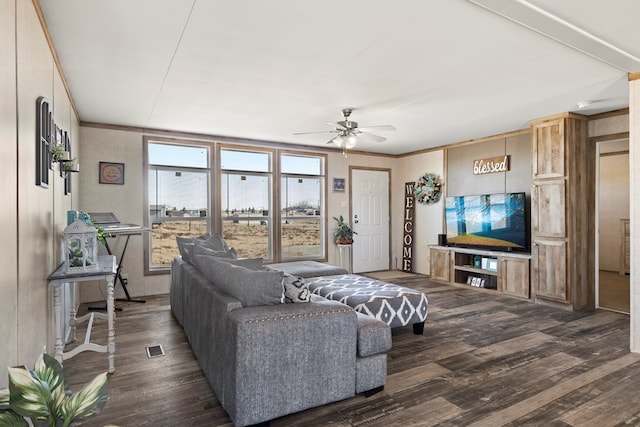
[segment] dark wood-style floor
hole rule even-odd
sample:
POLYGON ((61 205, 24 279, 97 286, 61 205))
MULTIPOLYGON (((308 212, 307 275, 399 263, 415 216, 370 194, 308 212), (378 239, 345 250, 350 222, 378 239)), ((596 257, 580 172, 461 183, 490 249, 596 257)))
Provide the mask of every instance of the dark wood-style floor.
MULTIPOLYGON (((435 283, 422 275, 386 280, 425 291, 429 300, 429 315, 423 336, 413 335, 411 327, 393 330, 393 346, 388 355, 388 380, 384 391, 368 398, 360 396, 271 421, 271 426, 432 426, 607 426, 640 425, 640 354, 629 353, 629 316, 612 312, 569 312, 499 295, 494 292, 435 283)), ((149 297, 146 304, 124 303, 116 321, 116 373, 110 377, 110 399, 102 413, 82 424, 101 426, 112 423, 122 426, 230 425, 230 421, 217 401, 191 352, 182 330, 171 314, 167 296, 149 297), (144 346, 161 344, 167 354, 163 357, 148 360, 144 346)), ((67 382, 73 390, 107 367, 106 354, 83 353, 65 363, 67 382)))

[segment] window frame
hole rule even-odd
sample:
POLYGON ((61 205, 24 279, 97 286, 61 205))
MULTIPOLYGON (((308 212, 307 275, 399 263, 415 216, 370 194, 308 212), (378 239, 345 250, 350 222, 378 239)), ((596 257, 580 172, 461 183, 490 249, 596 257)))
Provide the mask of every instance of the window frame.
MULTIPOLYGON (((215 186, 213 169, 214 151, 212 144, 207 142, 186 140, 170 138, 143 136, 143 223, 149 230, 143 240, 144 275, 157 275, 170 273, 170 265, 164 266, 156 266, 152 265, 152 251, 153 247, 152 238, 152 220, 150 212, 149 185, 149 174, 152 167, 162 170, 181 172, 195 172, 200 173, 205 172, 207 176, 207 216, 198 218, 199 221, 206 221, 206 232, 211 233, 215 223, 215 219, 212 214, 213 210, 213 197, 215 186), (150 164, 149 159, 149 144, 160 144, 190 147, 197 147, 205 149, 207 153, 207 168, 180 166, 160 165, 150 164)), ((183 219, 179 217, 161 217, 168 218, 172 221, 187 221, 190 219, 183 219)))
POLYGON ((223 180, 222 176, 223 172, 222 165, 222 151, 236 151, 252 153, 260 153, 268 155, 268 172, 261 171, 241 170, 232 169, 228 170, 230 174, 236 175, 265 176, 269 178, 269 204, 268 237, 267 245, 268 251, 268 256, 263 258, 265 263, 270 263, 277 259, 277 252, 274 223, 276 220, 273 215, 277 205, 276 195, 278 186, 275 181, 275 159, 277 155, 277 150, 272 149, 265 147, 255 147, 243 145, 222 143, 218 143, 216 149, 216 175, 217 179, 216 196, 216 228, 222 236, 224 231, 223 225, 222 202, 223 191, 222 186, 223 180))
POLYGON ((324 262, 328 259, 327 216, 327 197, 328 193, 327 186, 327 160, 328 156, 325 154, 299 151, 289 150, 278 150, 277 155, 277 165, 278 195, 276 212, 279 217, 277 223, 277 234, 278 262, 285 262, 307 260, 316 260, 324 262), (316 179, 320 179, 321 190, 320 199, 320 217, 318 221, 320 222, 320 258, 317 256, 308 256, 284 257, 282 247, 282 227, 283 223, 282 210, 282 195, 285 190, 281 186, 283 177, 316 179), (320 159, 321 164, 319 174, 315 175, 294 173, 286 173, 282 172, 282 156, 304 157, 320 159))
MULTIPOLYGON (((269 243, 270 259, 265 259, 265 264, 299 260, 315 260, 326 263, 328 256, 328 184, 328 154, 319 152, 281 148, 273 146, 226 142, 218 140, 202 140, 143 135, 143 224, 151 230, 151 221, 149 199, 149 172, 150 168, 148 147, 150 143, 154 143, 205 148, 208 153, 208 168, 175 167, 164 165, 157 166, 174 170, 208 171, 208 198, 207 233, 222 233, 222 183, 221 150, 229 150, 264 153, 269 155, 270 172, 261 172, 229 170, 235 174, 258 175, 270 175, 270 196, 269 243), (281 243, 282 234, 281 223, 283 218, 281 208, 282 180, 286 175, 321 180, 320 234, 321 240, 321 248, 319 256, 293 257, 283 258, 281 243), (317 175, 282 173, 280 169, 282 155, 317 158, 321 160, 321 174, 317 175)), ((143 239, 144 276, 170 274, 170 265, 159 267, 151 267, 152 236, 150 231, 143 239)), ((180 220, 174 216, 171 220, 180 220)))

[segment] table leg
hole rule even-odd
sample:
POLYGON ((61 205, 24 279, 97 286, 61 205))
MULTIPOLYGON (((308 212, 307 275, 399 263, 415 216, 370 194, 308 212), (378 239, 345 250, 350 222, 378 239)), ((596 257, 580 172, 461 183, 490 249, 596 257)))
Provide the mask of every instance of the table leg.
POLYGON ((108 372, 111 373, 115 372, 115 350, 114 313, 114 276, 111 276, 107 282, 107 310, 108 332, 107 351, 108 349, 108 372))
POLYGON ((61 307, 60 288, 61 284, 54 284, 53 290, 54 308, 55 330, 54 357, 62 366, 63 358, 63 348, 62 339, 62 318, 61 307))
POLYGON ((74 282, 72 288, 70 283, 68 288, 71 295, 72 302, 70 308, 69 320, 69 324, 71 329, 70 334, 70 342, 75 342, 76 340, 77 313, 75 306, 75 283, 74 282))

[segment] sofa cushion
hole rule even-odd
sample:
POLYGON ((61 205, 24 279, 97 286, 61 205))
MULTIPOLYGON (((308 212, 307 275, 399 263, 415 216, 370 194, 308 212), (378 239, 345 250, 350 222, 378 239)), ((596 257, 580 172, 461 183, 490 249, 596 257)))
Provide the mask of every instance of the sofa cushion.
POLYGON ((241 266, 254 271, 263 270, 262 264, 263 258, 245 259, 238 259, 226 258, 214 257, 207 255, 198 254, 197 245, 194 249, 193 261, 192 265, 198 269, 198 271, 203 272, 204 265, 210 262, 211 259, 214 258, 219 261, 225 262, 231 264, 241 266))
POLYGON ((206 263, 201 263, 201 273, 217 288, 223 292, 239 300, 244 308, 245 307, 280 304, 284 302, 283 273, 278 271, 266 270, 253 270, 226 262, 211 256, 206 263))
POLYGON ((304 278, 308 278, 322 276, 329 276, 333 275, 348 274, 347 270, 341 267, 335 266, 314 261, 293 261, 274 264, 270 264, 269 268, 276 270, 283 271, 292 275, 304 278))
POLYGON ((230 248, 224 239, 218 234, 210 235, 209 233, 195 238, 180 236, 176 236, 176 240, 179 251, 184 261, 193 264, 193 249, 194 245, 198 245, 219 252, 217 256, 229 258, 237 258, 237 255, 234 249, 230 248))
POLYGON ((218 233, 211 235, 206 239, 196 242, 200 245, 213 250, 218 251, 227 251, 231 249, 227 243, 218 233))
POLYGON ((210 237, 208 234, 195 238, 179 236, 176 236, 176 240, 178 248, 183 260, 188 263, 192 265, 192 257, 191 255, 192 249, 196 241, 200 240, 204 241, 210 237))
POLYGON ((239 265, 247 268, 251 270, 262 270, 262 258, 250 258, 238 259, 235 249, 232 248, 227 251, 215 251, 199 245, 196 243, 191 250, 191 255, 192 263, 198 270, 202 271, 200 264, 207 262, 209 258, 215 258, 221 261, 227 262, 231 264, 239 265))
POLYGON ((359 357, 365 357, 378 354, 385 353, 390 349, 392 345, 391 328, 387 324, 368 315, 356 312, 358 325, 357 334, 357 353, 359 357))
POLYGON ((283 281, 285 301, 287 303, 310 302, 310 295, 309 286, 305 282, 303 278, 298 276, 293 276, 287 273, 284 273, 283 281))

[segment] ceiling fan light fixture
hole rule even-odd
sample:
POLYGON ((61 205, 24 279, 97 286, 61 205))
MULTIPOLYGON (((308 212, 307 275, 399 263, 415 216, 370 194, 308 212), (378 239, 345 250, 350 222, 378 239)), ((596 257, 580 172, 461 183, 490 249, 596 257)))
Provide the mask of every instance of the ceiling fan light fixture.
POLYGON ((594 101, 586 100, 585 101, 581 101, 576 104, 576 105, 578 108, 579 109, 583 109, 588 107, 592 105, 594 101))
POLYGON ((346 138, 345 146, 346 148, 351 149, 355 147, 357 142, 357 139, 355 135, 351 134, 346 138))
POLYGON ((333 143, 340 148, 341 148, 344 142, 343 136, 339 135, 335 137, 332 140, 333 143))

